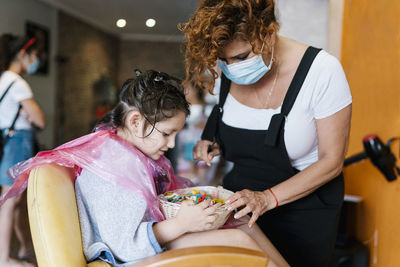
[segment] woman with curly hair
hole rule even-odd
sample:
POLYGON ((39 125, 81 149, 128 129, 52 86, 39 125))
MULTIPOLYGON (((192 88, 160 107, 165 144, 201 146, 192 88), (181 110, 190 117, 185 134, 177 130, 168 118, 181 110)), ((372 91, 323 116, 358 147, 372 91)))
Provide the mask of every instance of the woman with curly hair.
POLYGON ((275 14, 275 4, 273 0, 203 0, 189 21, 181 26, 186 38, 186 82, 195 82, 198 86, 219 96, 219 101, 210 115, 201 139, 194 148, 194 158, 209 163, 214 156, 221 153, 226 159, 234 163, 233 169, 224 177, 223 187, 237 192, 229 199, 231 209, 242 208, 234 216, 238 218, 250 213, 249 228, 256 222, 291 266, 329 266, 337 233, 337 225, 344 194, 342 168, 347 146, 350 126, 352 97, 341 63, 326 51, 302 44, 277 34, 279 27, 275 14), (215 80, 220 76, 222 86, 214 88, 215 80))

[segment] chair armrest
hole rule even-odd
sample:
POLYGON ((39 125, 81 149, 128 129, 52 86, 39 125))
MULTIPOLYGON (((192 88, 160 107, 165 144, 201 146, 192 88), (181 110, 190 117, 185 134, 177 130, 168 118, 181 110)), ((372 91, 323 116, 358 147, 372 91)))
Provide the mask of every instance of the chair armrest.
POLYGON ((256 267, 267 266, 268 260, 267 255, 262 252, 243 248, 222 246, 205 246, 201 247, 192 247, 167 251, 157 255, 144 259, 144 260, 129 266, 130 267, 156 267, 160 266, 165 267, 188 266, 198 267, 211 266, 237 266, 256 267))
POLYGON ((92 262, 87 265, 87 267, 111 267, 113 266, 103 261, 97 260, 99 261, 92 262))

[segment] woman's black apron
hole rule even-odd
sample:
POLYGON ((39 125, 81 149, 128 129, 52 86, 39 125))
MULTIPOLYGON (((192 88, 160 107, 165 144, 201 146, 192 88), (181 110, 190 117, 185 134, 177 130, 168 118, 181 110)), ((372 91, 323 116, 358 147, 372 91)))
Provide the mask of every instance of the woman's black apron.
MULTIPOLYGON (((288 155, 284 141, 284 126, 286 118, 290 111, 312 63, 320 49, 309 47, 306 51, 300 63, 284 99, 280 114, 276 114, 272 117, 268 130, 250 130, 228 126, 222 122, 223 107, 230 88, 230 81, 222 74, 219 104, 215 106, 208 120, 202 136, 203 140, 217 141, 221 148, 222 155, 226 160, 234 162, 234 168, 224 177, 223 186, 229 190, 236 191, 245 189, 262 191, 286 180, 296 174, 299 171, 292 167, 288 155)), ((257 220, 257 223, 291 266, 329 266, 336 238, 338 219, 344 195, 344 186, 342 174, 305 197, 267 212, 257 220)))

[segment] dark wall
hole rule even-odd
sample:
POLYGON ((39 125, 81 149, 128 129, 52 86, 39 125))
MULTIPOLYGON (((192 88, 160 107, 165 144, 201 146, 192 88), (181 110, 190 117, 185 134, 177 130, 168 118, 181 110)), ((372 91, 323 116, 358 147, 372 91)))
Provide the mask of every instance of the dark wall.
POLYGON ((133 77, 133 68, 138 68, 142 70, 153 69, 183 78, 184 72, 184 65, 182 49, 182 44, 180 43, 159 42, 141 41, 123 40, 121 42, 119 58, 119 86, 128 78, 133 77))
POLYGON ((94 109, 96 98, 94 94, 93 84, 100 79, 106 77, 114 84, 114 89, 116 93, 125 80, 134 76, 134 67, 142 70, 153 69, 165 72, 183 78, 184 74, 182 43, 127 40, 122 40, 118 37, 104 32, 65 13, 60 12, 59 17, 58 44, 58 69, 57 86, 56 125, 55 129, 56 143, 60 144, 78 137, 91 131, 94 118, 94 109))
POLYGON ((116 85, 118 74, 118 66, 119 38, 101 31, 67 14, 60 12, 59 17, 58 46, 58 61, 59 66, 57 104, 57 112, 56 139, 58 144, 65 142, 90 132, 92 123, 94 117, 93 110, 93 84, 102 77, 109 77, 116 85))

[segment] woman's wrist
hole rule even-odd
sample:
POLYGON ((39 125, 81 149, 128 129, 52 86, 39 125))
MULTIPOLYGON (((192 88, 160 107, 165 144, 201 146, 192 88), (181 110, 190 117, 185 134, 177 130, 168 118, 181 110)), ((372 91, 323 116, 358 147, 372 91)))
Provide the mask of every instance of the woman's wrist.
POLYGON ((263 192, 266 197, 266 206, 267 210, 271 210, 278 207, 279 205, 279 201, 276 195, 273 190, 274 189, 268 188, 263 192))

